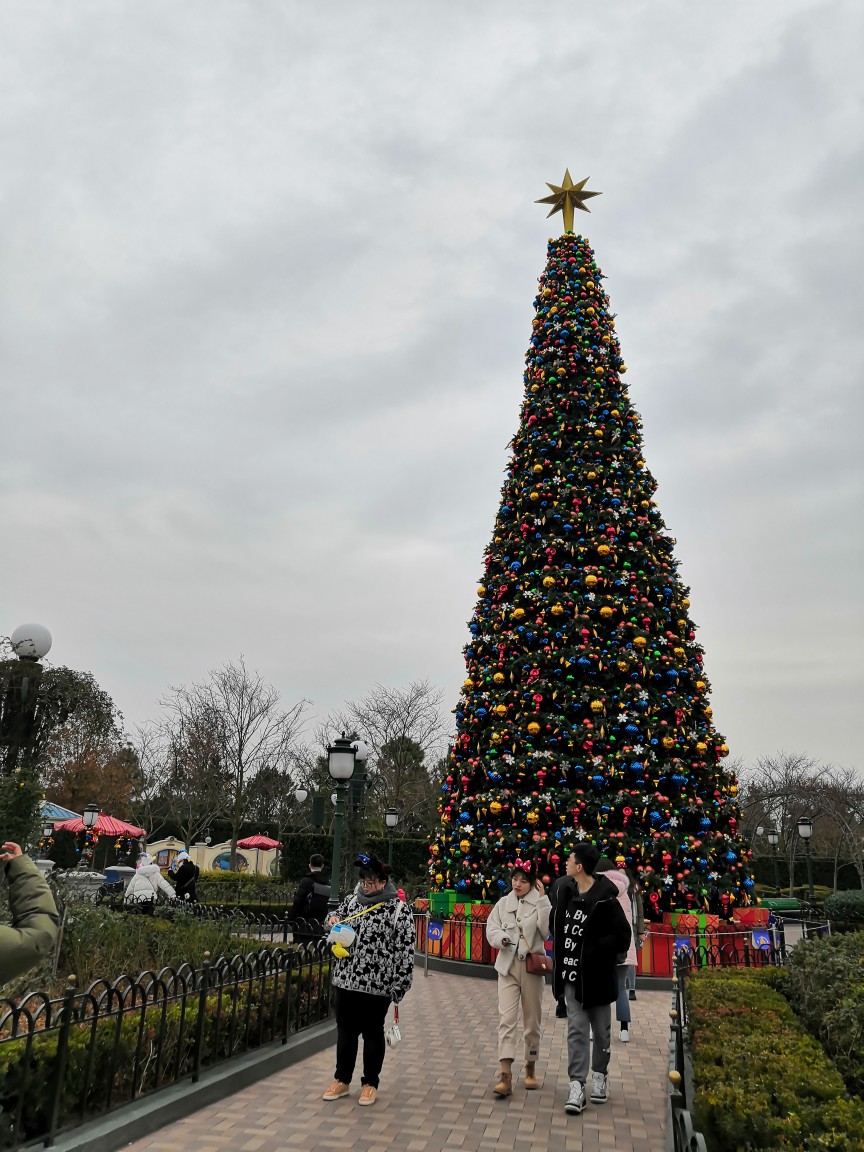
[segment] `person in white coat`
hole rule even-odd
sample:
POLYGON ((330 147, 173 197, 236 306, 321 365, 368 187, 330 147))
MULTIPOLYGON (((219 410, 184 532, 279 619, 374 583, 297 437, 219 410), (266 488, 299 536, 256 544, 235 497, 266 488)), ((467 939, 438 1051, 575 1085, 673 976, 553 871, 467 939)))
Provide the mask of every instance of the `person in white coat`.
POLYGON ((631 926, 632 934, 628 951, 618 964, 618 997, 616 1003, 616 1018, 619 1025, 619 1040, 629 1043, 631 1018, 629 990, 634 989, 638 950, 642 947, 645 935, 645 926, 638 897, 638 887, 623 867, 623 861, 612 861, 605 857, 598 860, 594 875, 604 875, 615 884, 618 894, 618 901, 631 926))
POLYGON ((549 933, 550 902, 530 862, 516 860, 511 877, 511 891, 496 903, 486 923, 486 935, 490 945, 499 951, 494 965, 498 975, 499 1026, 498 1031, 499 1078, 493 1089, 496 1096, 505 1097, 512 1093, 512 1063, 516 1056, 517 1019, 520 1006, 522 1014, 524 1053, 524 1082, 526 1089, 537 1089, 536 1066, 541 1028, 541 1006, 545 975, 527 972, 526 959, 529 953, 545 954, 545 942, 549 933))
POLYGON ((124 897, 124 904, 138 908, 142 911, 152 911, 160 891, 173 901, 176 897, 174 889, 162 876, 159 868, 150 854, 142 853, 139 857, 134 875, 127 886, 124 897))

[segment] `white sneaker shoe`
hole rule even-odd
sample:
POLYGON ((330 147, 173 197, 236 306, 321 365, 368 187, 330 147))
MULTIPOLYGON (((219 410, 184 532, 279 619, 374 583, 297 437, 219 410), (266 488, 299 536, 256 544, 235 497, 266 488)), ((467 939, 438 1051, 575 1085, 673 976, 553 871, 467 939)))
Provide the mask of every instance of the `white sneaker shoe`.
POLYGON ((570 1081, 570 1086, 568 1099, 565 1105, 565 1111, 570 1114, 579 1114, 584 1111, 586 1105, 583 1085, 578 1081, 570 1081))
POLYGON ((622 1026, 620 1030, 620 1040, 625 1043, 629 1042, 629 1028, 626 1026, 622 1026))
POLYGON ((607 1099, 607 1075, 599 1072, 594 1071, 592 1074, 592 1087, 590 1095, 591 1102, 596 1103, 605 1103, 607 1099))

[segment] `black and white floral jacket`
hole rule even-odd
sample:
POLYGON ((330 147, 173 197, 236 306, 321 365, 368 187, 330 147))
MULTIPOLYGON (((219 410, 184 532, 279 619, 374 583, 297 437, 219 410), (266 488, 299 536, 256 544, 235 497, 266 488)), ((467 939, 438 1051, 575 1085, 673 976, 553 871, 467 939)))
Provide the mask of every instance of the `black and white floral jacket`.
MULTIPOLYGON (((415 936, 413 914, 408 906, 393 894, 394 898, 385 900, 380 906, 347 923, 357 934, 347 957, 333 960, 332 983, 337 988, 388 997, 394 1003, 399 1004, 413 983, 415 936)), ((343 920, 363 910, 364 905, 353 895, 342 902, 335 914, 343 920)))

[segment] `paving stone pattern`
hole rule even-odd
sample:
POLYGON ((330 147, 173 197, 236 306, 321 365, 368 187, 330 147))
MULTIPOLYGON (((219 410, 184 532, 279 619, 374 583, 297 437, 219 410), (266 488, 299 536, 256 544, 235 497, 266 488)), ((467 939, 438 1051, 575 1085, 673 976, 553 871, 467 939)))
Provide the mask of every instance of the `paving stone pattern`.
POLYGON ((633 1008, 630 1044, 620 1044, 614 1022, 609 1102, 601 1106, 589 1105, 580 1116, 567 1116, 566 1021, 555 1019, 551 991, 544 1000, 544 1028, 538 1065, 541 1089, 527 1093, 518 1081, 522 1065, 514 1062, 514 1095, 502 1101, 494 1097, 497 1015, 495 981, 416 971, 413 988, 399 1011, 404 1041, 387 1053, 377 1103, 372 1107, 358 1107, 360 1059, 349 1099, 328 1103, 320 1100, 333 1075, 335 1046, 128 1146, 134 1152, 457 1152, 665 1152, 665 1112, 671 996, 664 992, 640 992, 633 1008))

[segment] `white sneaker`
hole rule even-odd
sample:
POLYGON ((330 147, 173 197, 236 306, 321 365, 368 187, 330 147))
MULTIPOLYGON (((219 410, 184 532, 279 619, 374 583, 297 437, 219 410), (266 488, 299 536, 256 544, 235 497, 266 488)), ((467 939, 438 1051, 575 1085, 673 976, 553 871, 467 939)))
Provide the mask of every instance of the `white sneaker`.
POLYGON ((607 1099, 607 1075, 600 1072, 594 1071, 592 1074, 592 1087, 590 1095, 591 1102, 596 1103, 605 1103, 607 1099))
POLYGON ((565 1111, 570 1114, 579 1114, 584 1111, 586 1105, 583 1085, 578 1081, 570 1081, 570 1086, 568 1099, 565 1105, 565 1111))
POLYGON ((629 1042, 629 1030, 627 1026, 622 1026, 620 1030, 620 1040, 625 1043, 629 1042))

